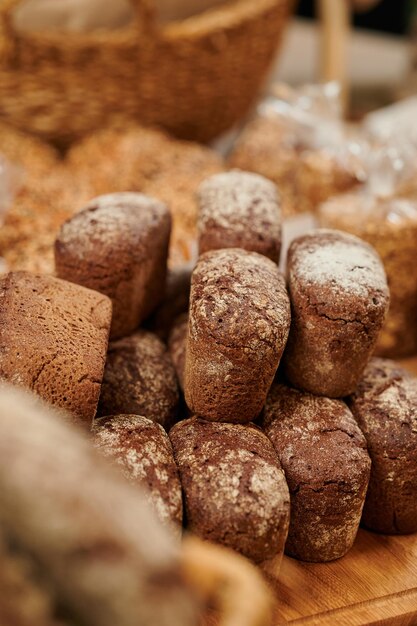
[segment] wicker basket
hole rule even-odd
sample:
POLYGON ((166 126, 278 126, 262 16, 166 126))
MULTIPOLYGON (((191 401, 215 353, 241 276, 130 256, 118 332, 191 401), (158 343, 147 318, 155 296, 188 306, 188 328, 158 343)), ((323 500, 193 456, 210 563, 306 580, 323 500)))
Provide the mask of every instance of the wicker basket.
POLYGON ((21 0, 0 0, 0 118, 5 118, 9 123, 60 144, 67 144, 94 130, 121 118, 159 125, 179 136, 204 141, 211 139, 245 115, 256 97, 279 42, 292 5, 292 0, 235 0, 183 21, 160 25, 148 0, 131 0, 135 8, 135 18, 128 28, 112 31, 98 31, 86 34, 46 32, 38 33, 17 33, 13 26, 13 9, 21 0))

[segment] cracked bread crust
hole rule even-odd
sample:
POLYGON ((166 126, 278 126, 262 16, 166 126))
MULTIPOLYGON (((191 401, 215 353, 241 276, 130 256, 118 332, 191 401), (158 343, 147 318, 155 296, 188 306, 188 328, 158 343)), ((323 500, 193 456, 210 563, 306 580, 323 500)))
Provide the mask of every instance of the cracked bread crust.
POLYGON ((269 259, 259 254, 238 249, 225 249, 209 252, 201 256, 193 273, 191 291, 184 381, 185 397, 188 407, 195 414, 209 420, 243 423, 249 422, 257 417, 262 408, 276 372, 287 340, 290 323, 290 306, 284 280, 277 266, 269 259))
POLYGON ((158 337, 149 331, 140 330, 131 336, 111 342, 108 350, 98 410, 98 416, 120 415, 124 414, 141 415, 168 428, 175 420, 178 414, 179 394, 178 385, 175 370, 168 349, 158 337))
POLYGON ((15 272, 7 275, 0 280, 0 379, 33 391, 47 402, 70 412, 77 419, 89 424, 95 416, 103 376, 111 318, 111 301, 105 296, 89 289, 49 276, 38 276, 23 272, 15 272))
POLYGON ((369 453, 372 460, 371 477, 363 514, 363 524, 370 529, 378 532, 390 534, 405 534, 417 531, 417 379, 401 368, 394 362, 389 360, 373 358, 367 367, 356 391, 349 399, 349 405, 367 441, 369 453))
POLYGON ((324 562, 340 558, 350 549, 357 534, 369 479, 371 462, 366 449, 366 442, 346 404, 342 401, 305 394, 275 382, 268 396, 264 411, 263 428, 276 449, 289 486, 291 501, 291 518, 286 550, 289 555, 305 561, 324 562))
POLYGON ((230 547, 257 563, 274 558, 283 552, 289 524, 289 496, 287 484, 275 451, 265 435, 254 425, 205 422, 201 419, 191 418, 179 423, 171 429, 170 436, 179 470, 184 493, 185 513, 188 528, 202 538, 230 547))
POLYGON ((93 426, 94 445, 104 456, 114 462, 130 482, 144 487, 149 501, 161 521, 166 524, 173 522, 176 526, 176 530, 180 531, 182 523, 182 495, 177 466, 174 460, 172 447, 168 436, 161 425, 141 416, 135 415, 118 415, 96 419, 93 426))
POLYGON ((115 193, 96 198, 82 211, 63 224, 55 243, 55 261, 57 276, 98 291, 110 297, 113 303, 113 316, 111 332, 111 339, 130 335, 159 303, 163 297, 166 274, 168 249, 171 227, 171 217, 166 205, 157 200, 138 193, 115 193))
POLYGON ((288 284, 292 308, 291 330, 284 359, 286 377, 292 385, 307 392, 335 398, 346 396, 353 392, 376 344, 389 305, 389 292, 383 267, 379 257, 372 247, 353 236, 337 231, 321 229, 297 239, 291 245, 288 256, 288 284))
POLYGON ((199 207, 198 225, 200 254, 212 250, 224 248, 240 248, 265 255, 277 264, 279 263, 281 247, 281 215, 277 188, 271 181, 257 174, 236 170, 224 173, 216 174, 202 183, 198 191, 199 207))

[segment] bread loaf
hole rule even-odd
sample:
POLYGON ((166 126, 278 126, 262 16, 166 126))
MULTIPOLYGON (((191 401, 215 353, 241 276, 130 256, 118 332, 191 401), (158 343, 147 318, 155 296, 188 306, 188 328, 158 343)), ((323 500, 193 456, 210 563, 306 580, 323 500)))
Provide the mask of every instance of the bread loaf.
POLYGON ((192 280, 184 382, 185 398, 188 406, 193 413, 210 420, 247 423, 256 418, 262 408, 282 355, 288 335, 290 323, 290 307, 283 277, 275 264, 269 259, 256 253, 237 249, 226 249, 209 252, 201 256, 192 276, 192 280))
POLYGON ((166 341, 177 318, 182 314, 188 312, 192 268, 191 264, 183 264, 168 271, 165 294, 163 300, 146 323, 146 327, 155 333, 164 341, 166 341))
POLYGON ((279 263, 281 244, 281 217, 277 190, 274 184, 265 178, 256 174, 236 170, 217 174, 203 182, 198 191, 199 205, 198 230, 199 234, 199 254, 212 250, 224 248, 239 248, 260 253, 279 263))
POLYGON ((255 425, 246 425, 208 422, 195 418, 180 422, 171 429, 170 434, 184 492, 185 512, 188 528, 202 538, 220 543, 234 549, 258 563, 275 559, 280 560, 287 534, 289 519, 289 495, 284 475, 273 447, 264 434, 255 425))
POLYGON ((353 544, 359 525, 369 479, 371 462, 366 449, 366 442, 346 404, 341 401, 302 393, 275 382, 268 396, 264 411, 263 428, 275 447, 287 480, 291 497, 291 518, 286 550, 289 555, 305 561, 323 562, 341 558, 353 544))
POLYGON ((389 292, 383 267, 379 257, 372 247, 353 236, 337 231, 321 229, 294 240, 289 250, 287 269, 292 311, 291 330, 285 355, 285 373, 291 384, 298 388, 315 394, 332 397, 343 397, 353 392, 374 348, 388 308, 389 292))
POLYGON ((173 522, 179 531, 182 524, 182 495, 178 472, 169 438, 161 425, 141 416, 135 415, 118 415, 95 420, 93 427, 94 445, 107 458, 115 463, 121 470, 124 476, 133 484, 142 486, 146 492, 149 501, 161 521, 166 524, 173 522))
POLYGON ((38 562, 44 574, 56 590, 62 603, 68 606, 79 622, 96 626, 136 626, 141 623, 150 626, 197 626, 197 618, 193 598, 181 578, 179 547, 166 530, 161 526, 139 492, 139 488, 131 486, 94 449, 90 441, 59 418, 54 411, 34 405, 32 401, 13 391, 1 389, 0 394, 0 522, 15 542, 38 562))
POLYGON ((370 529, 379 532, 391 534, 411 533, 417 531, 417 380, 392 361, 374 358, 370 362, 365 371, 356 391, 349 399, 349 403, 358 424, 365 436, 372 461, 371 477, 363 514, 363 524, 370 529))
POLYGON ((0 379, 31 390, 51 404, 69 410, 76 419, 90 424, 96 412, 104 368, 111 318, 111 302, 106 296, 80 286, 48 276, 39 276, 17 271, 0 279, 0 379))
POLYGON ((170 426, 177 416, 179 397, 178 385, 174 368, 168 349, 157 336, 148 331, 141 330, 130 336, 110 343, 108 351, 98 411, 99 416, 119 415, 123 414, 142 415, 166 427, 170 426))
POLYGON ((171 223, 170 214, 166 206, 158 200, 136 193, 118 193, 98 197, 63 225, 55 243, 55 255, 56 273, 60 277, 96 290, 110 297, 113 303, 112 339, 131 334, 163 298, 171 223))

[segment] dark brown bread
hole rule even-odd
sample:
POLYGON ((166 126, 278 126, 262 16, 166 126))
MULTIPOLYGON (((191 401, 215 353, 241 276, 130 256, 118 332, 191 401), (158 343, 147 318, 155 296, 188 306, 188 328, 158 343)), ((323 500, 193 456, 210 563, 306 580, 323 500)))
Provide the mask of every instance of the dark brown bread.
POLYGON ((80 286, 49 276, 39 276, 17 271, 0 278, 0 379, 31 390, 51 404, 68 410, 79 420, 90 424, 96 412, 104 369, 111 318, 111 301, 106 296, 80 286))
POLYGON ((188 528, 202 538, 229 546, 258 563, 274 558, 283 551, 289 523, 289 496, 285 478, 272 445, 261 431, 253 425, 246 425, 206 422, 195 417, 178 423, 170 432, 171 438, 184 492, 185 512, 188 528))
POLYGON ((166 341, 177 318, 182 314, 188 312, 192 270, 193 264, 185 264, 168 271, 166 287, 164 298, 145 325, 156 334, 164 341, 166 341))
POLYGON ((168 343, 169 350, 176 372, 180 387, 183 391, 184 387, 184 377, 186 353, 186 346, 189 318, 188 313, 184 313, 178 317, 173 326, 170 333, 168 343))
POLYGON ((237 249, 225 249, 206 253, 201 256, 193 273, 190 300, 190 313, 187 342, 184 386, 186 403, 193 413, 210 420, 247 423, 256 418, 262 408, 282 355, 288 335, 290 322, 290 307, 283 277, 275 264, 269 259, 256 253, 237 249))
POLYGON ((112 339, 125 336, 133 332, 152 311, 163 297, 166 275, 167 258, 171 224, 171 217, 166 205, 155 199, 136 193, 119 193, 97 197, 82 211, 64 223, 55 243, 55 255, 56 273, 60 277, 96 290, 109 296, 113 303, 112 339))
POLYGON ((134 484, 141 485, 146 491, 148 498, 160 520, 164 523, 174 522, 179 530, 182 524, 182 495, 177 466, 174 460, 172 448, 169 438, 161 425, 141 416, 135 415, 118 415, 98 419, 94 421, 93 432, 95 446, 104 456, 111 460, 119 467, 126 478, 134 484))
POLYGON ((384 270, 379 257, 372 247, 353 236, 337 231, 321 229, 294 240, 289 250, 287 269, 292 311, 291 329, 284 360, 286 376, 295 387, 314 394, 332 397, 343 397, 354 391, 376 343, 389 304, 389 293, 384 270))
POLYGON ((131 336, 111 342, 109 346, 98 410, 98 416, 119 415, 123 414, 142 415, 168 428, 177 416, 179 397, 178 385, 174 368, 168 349, 158 337, 149 331, 140 330, 131 336))
POLYGON ((306 394, 275 383, 270 391, 264 411, 263 426, 277 452, 288 482, 291 498, 291 518, 286 550, 288 554, 302 560, 316 562, 326 562, 341 557, 350 549, 357 534, 369 479, 371 462, 366 450, 366 442, 346 404, 341 401, 306 394))
POLYGON ((216 174, 202 183, 198 191, 199 205, 198 230, 199 234, 199 254, 212 250, 224 248, 239 248, 260 253, 279 263, 281 244, 281 217, 277 189, 272 182, 257 174, 234 170, 229 172, 216 174))
POLYGON ((52 584, 62 604, 69 606, 82 624, 98 626, 195 626, 198 622, 192 594, 184 583, 179 542, 162 526, 142 496, 139 487, 130 485, 93 447, 90 440, 61 419, 55 411, 46 409, 15 390, 0 389, 0 523, 14 542, 38 562, 47 581, 52 584))
POLYGON ((412 533, 417 531, 417 379, 392 361, 374 358, 367 367, 356 391, 349 399, 349 403, 358 424, 365 436, 372 461, 371 477, 362 519, 363 524, 372 530, 390 534, 412 533))

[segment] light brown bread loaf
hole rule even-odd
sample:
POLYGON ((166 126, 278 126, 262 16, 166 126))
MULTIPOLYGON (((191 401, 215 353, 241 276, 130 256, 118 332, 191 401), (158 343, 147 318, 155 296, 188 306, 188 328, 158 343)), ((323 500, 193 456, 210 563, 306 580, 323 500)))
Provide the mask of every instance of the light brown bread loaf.
POLYGON ((417 379, 401 368, 393 361, 375 358, 370 361, 356 390, 348 401, 361 430, 365 436, 372 461, 371 477, 363 514, 363 525, 378 532, 393 534, 417 532, 417 379))
POLYGON ((273 447, 264 434, 255 425, 246 425, 208 422, 195 418, 180 422, 171 429, 170 434, 184 492, 185 512, 188 528, 202 538, 220 543, 234 549, 258 563, 272 560, 280 560, 287 535, 289 519, 289 495, 284 475, 273 447))
POLYGON ((39 276, 17 271, 0 278, 0 379, 31 390, 51 404, 69 410, 76 419, 90 424, 96 412, 104 369, 111 318, 111 302, 106 296, 72 283, 48 276, 39 276))
POLYGON ((320 229, 294 240, 289 250, 287 268, 292 311, 291 330, 284 358, 285 372, 290 383, 296 387, 314 394, 332 397, 343 397, 353 392, 375 346, 389 304, 389 293, 382 262, 372 247, 355 237, 339 231, 320 229))
POLYGON ((371 462, 366 449, 366 442, 346 404, 341 401, 302 393, 275 382, 268 396, 264 411, 263 428, 275 447, 288 483, 291 499, 291 518, 286 550, 289 555, 305 561, 322 562, 329 561, 342 557, 351 547, 357 534, 369 479, 371 462))
POLYGON ((130 336, 110 343, 108 352, 98 410, 98 416, 106 416, 122 414, 142 415, 166 427, 170 426, 176 418, 178 411, 179 393, 175 370, 167 348, 158 337, 149 331, 140 330, 130 336))
POLYGON ((131 334, 153 310, 163 297, 166 274, 168 249, 171 226, 171 216, 166 206, 158 200, 136 193, 118 193, 97 197, 82 211, 64 223, 55 243, 55 256, 56 272, 59 277, 96 290, 110 297, 113 303, 112 339, 131 334))
POLYGON ((124 476, 133 484, 142 486, 147 495, 147 499, 153 507, 161 522, 175 525, 176 530, 180 531, 182 523, 182 495, 177 466, 174 460, 172 448, 169 438, 161 425, 141 416, 135 415, 118 415, 95 420, 93 427, 94 444, 100 453, 113 462, 120 468, 124 476))
POLYGON ((256 418, 262 408, 282 355, 288 335, 290 323, 290 307, 283 277, 275 264, 269 259, 256 253, 237 249, 225 249, 206 253, 201 256, 193 273, 190 300, 190 313, 187 342, 184 384, 186 402, 192 412, 209 420, 247 423, 256 418))
POLYGON ((281 244, 281 216, 277 189, 272 182, 259 175, 238 170, 217 174, 203 182, 198 191, 199 205, 198 227, 199 235, 199 254, 212 250, 224 248, 239 248, 260 253, 279 263, 281 244))
POLYGON ((1 389, 0 394, 0 522, 14 541, 39 563, 48 581, 52 583, 61 600, 82 623, 98 626, 136 626, 141 623, 150 626, 196 626, 198 621, 192 596, 181 579, 179 546, 158 521, 139 492, 139 488, 131 486, 94 449, 90 441, 63 421, 54 411, 34 405, 32 401, 13 391, 1 389))

